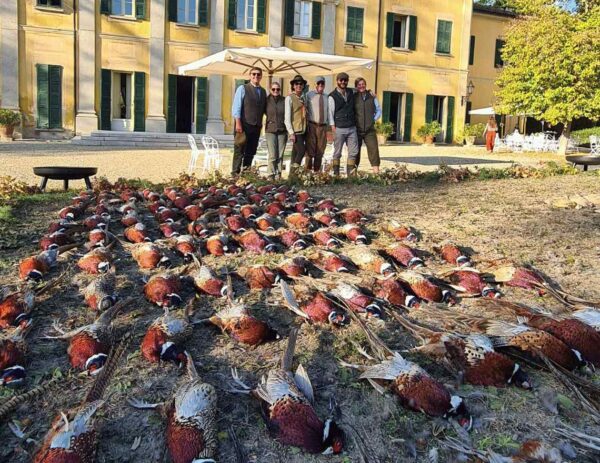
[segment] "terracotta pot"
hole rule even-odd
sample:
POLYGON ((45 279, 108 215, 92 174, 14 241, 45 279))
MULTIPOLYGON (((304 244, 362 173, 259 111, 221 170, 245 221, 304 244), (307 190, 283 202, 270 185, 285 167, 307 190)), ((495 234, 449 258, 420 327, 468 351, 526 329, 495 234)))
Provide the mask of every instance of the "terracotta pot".
POLYGON ((14 126, 0 126, 0 138, 7 140, 13 140, 14 126))
POLYGON ((381 145, 385 145, 387 141, 387 136, 381 134, 377 134, 377 137, 378 143, 381 147, 381 145))
POLYGON ((424 144, 428 145, 432 145, 434 142, 434 136, 430 135, 428 135, 424 137, 424 144))
POLYGON ((464 138, 466 139, 465 140, 466 146, 473 146, 475 142, 476 137, 474 136, 468 136, 464 138))

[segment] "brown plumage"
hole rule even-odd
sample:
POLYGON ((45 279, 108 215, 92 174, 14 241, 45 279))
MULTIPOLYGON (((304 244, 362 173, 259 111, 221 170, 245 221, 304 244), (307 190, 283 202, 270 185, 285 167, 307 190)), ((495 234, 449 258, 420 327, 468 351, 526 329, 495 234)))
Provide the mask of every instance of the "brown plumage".
POLYGON ((338 225, 338 221, 336 219, 334 214, 328 211, 318 211, 313 214, 313 219, 320 224, 325 227, 336 226, 338 225))
POLYGON ((141 243, 145 241, 151 241, 151 240, 146 230, 146 227, 141 223, 136 223, 136 224, 125 229, 124 236, 126 240, 132 243, 141 243))
POLYGON ((205 294, 217 297, 220 297, 225 295, 228 289, 224 281, 216 275, 216 273, 209 267, 201 264, 197 261, 197 268, 189 275, 193 278, 194 285, 199 292, 205 294))
POLYGON ((316 209, 320 211, 326 211, 337 212, 338 210, 333 200, 334 199, 327 198, 318 202, 316 206, 316 209))
POLYGON ((153 322, 146 332, 141 344, 141 351, 144 358, 150 362, 171 361, 179 365, 185 361, 184 351, 181 347, 180 344, 191 335, 193 328, 187 318, 179 317, 172 315, 167 307, 165 309, 164 314, 153 322))
POLYGON ((71 235, 59 230, 41 237, 39 244, 42 251, 57 247, 64 246, 73 242, 71 235))
POLYGON ((255 290, 269 289, 277 282, 277 275, 267 267, 261 264, 257 264, 247 267, 243 267, 238 270, 239 275, 245 279, 250 289, 255 290))
POLYGON ((35 293, 30 287, 26 286, 21 290, 4 294, 0 299, 0 331, 10 327, 25 326, 29 324, 30 316, 35 304, 35 293))
POLYGON ((440 255, 443 260, 448 263, 454 266, 467 266, 471 265, 470 258, 460 247, 455 244, 451 242, 445 242, 438 248, 433 247, 440 255))
POLYGON ((141 269, 152 269, 160 267, 164 268, 169 267, 171 263, 169 258, 165 256, 159 247, 152 243, 147 242, 136 244, 130 247, 132 257, 133 257, 141 269))
POLYGON ((210 234, 209 225, 205 218, 201 217, 189 223, 187 227, 187 230, 189 234, 196 237, 203 238, 210 234))
POLYGON ((174 248, 177 253, 182 256, 184 262, 191 262, 198 252, 196 241, 192 235, 181 235, 175 238, 174 248))
POLYGON ((229 307, 222 310, 216 314, 210 317, 207 321, 218 327, 225 333, 233 339, 238 342, 252 346, 255 346, 265 342, 278 339, 279 335, 266 323, 256 318, 250 314, 246 306, 240 303, 235 303, 231 302, 229 307))
POLYGON ((395 220, 391 220, 391 221, 385 224, 383 228, 389 233, 398 241, 417 241, 418 238, 416 233, 412 229, 411 227, 401 224, 395 220))
POLYGON ((200 218, 204 212, 203 208, 196 204, 192 204, 187 206, 184 208, 184 214, 188 220, 192 222, 200 218))
POLYGON ((299 304, 291 287, 282 279, 280 283, 281 292, 284 299, 284 305, 294 313, 312 322, 319 323, 328 323, 339 326, 347 324, 347 318, 343 310, 338 307, 331 299, 319 291, 312 293, 301 302, 299 304))
POLYGON ((232 249, 228 239, 224 234, 220 234, 209 237, 206 242, 206 249, 209 254, 216 256, 222 256, 226 253, 232 252, 232 249))
POLYGON ((153 275, 144 286, 144 294, 149 301, 161 307, 171 307, 181 304, 182 299, 179 293, 181 292, 181 285, 179 276, 172 273, 163 273, 161 274, 153 275))
POLYGON ((264 231, 270 231, 275 229, 275 222, 273 218, 269 215, 268 214, 264 214, 255 219, 256 226, 259 230, 264 231))
POLYGON ((365 214, 357 208, 345 208, 338 213, 347 224, 357 224, 368 221, 365 214))
POLYGON ((458 291, 462 292, 464 296, 481 296, 489 298, 499 298, 501 295, 495 288, 486 283, 482 276, 477 270, 465 268, 464 269, 454 270, 444 276, 451 283, 452 287, 458 291))
POLYGON ((275 250, 275 245, 267 240, 266 238, 253 229, 250 229, 238 235, 234 236, 234 238, 243 248, 245 250, 249 252, 256 253, 271 252, 275 250))
POLYGON ((367 238, 364 232, 361 227, 356 224, 352 223, 353 224, 347 224, 341 227, 341 231, 346 238, 350 241, 354 243, 361 244, 367 244, 367 238))
POLYGON ((306 273, 307 259, 302 256, 295 257, 286 259, 279 264, 277 268, 284 275, 290 277, 297 277, 302 275, 306 273))
POLYGON ((15 386, 20 384, 24 381, 25 375, 25 364, 27 349, 25 338, 31 326, 27 325, 15 328, 9 331, 0 332, 0 386, 15 386))
POLYGON ((284 214, 285 212, 285 207, 279 202, 275 201, 266 205, 264 208, 265 213, 266 213, 274 217, 276 217, 284 214))
POLYGON ((368 317, 380 317, 382 312, 381 308, 372 297, 368 296, 362 292, 357 287, 343 282, 339 282, 331 291, 331 293, 346 304, 349 309, 357 313, 365 314, 368 317))
POLYGON ((454 302, 450 291, 441 288, 434 283, 426 276, 411 270, 405 270, 398 274, 398 276, 402 281, 406 283, 414 294, 421 299, 430 302, 454 302))
POLYGON ((108 248, 102 247, 100 248, 95 248, 84 255, 78 260, 77 265, 81 270, 89 274, 97 274, 106 273, 110 268, 113 259, 111 251, 108 248))
POLYGON ((319 229, 314 232, 311 235, 316 244, 322 246, 329 248, 335 248, 340 247, 342 243, 335 237, 333 235, 329 230, 325 229, 319 229))
POLYGON ((374 287, 374 292, 375 296, 384 300, 394 305, 409 307, 418 307, 420 303, 419 299, 408 291, 400 282, 394 279, 390 278, 391 279, 376 280, 374 287))
POLYGON ((107 310, 117 302, 116 287, 116 280, 114 272, 107 272, 93 279, 88 285, 83 288, 82 292, 85 302, 92 310, 101 312, 107 310))
POLYGON ((231 215, 223 219, 223 220, 227 228, 233 233, 241 233, 247 230, 250 226, 249 222, 241 215, 231 215))
POLYGON ((33 256, 23 259, 19 264, 19 278, 23 280, 34 280, 38 281, 42 279, 45 274, 49 272, 52 268, 56 266, 59 249, 50 249, 35 256, 33 256))
POLYGON ((159 229, 165 238, 170 238, 179 236, 183 230, 183 226, 182 226, 181 222, 175 222, 167 221, 159 225, 159 229))
POLYGON ((392 258, 397 262, 403 266, 407 268, 412 269, 424 266, 424 262, 417 254, 414 249, 407 245, 402 243, 395 243, 390 246, 386 248, 386 254, 392 258))
POLYGON ((321 250, 316 253, 308 257, 317 265, 325 270, 325 271, 338 273, 343 272, 352 272, 356 267, 350 259, 340 254, 336 254, 328 251, 321 250))
POLYGON ((393 267, 380 255, 367 246, 360 245, 355 247, 349 248, 346 252, 347 255, 360 269, 386 276, 392 275, 394 271, 393 267))
POLYGON ((310 216, 304 213, 294 213, 285 217, 285 220, 289 227, 298 231, 305 233, 309 231, 312 227, 312 222, 310 216))
POLYGON ((295 250, 298 249, 304 249, 308 247, 307 242, 302 238, 300 234, 294 230, 284 229, 284 230, 277 235, 277 236, 282 244, 289 249, 295 250))

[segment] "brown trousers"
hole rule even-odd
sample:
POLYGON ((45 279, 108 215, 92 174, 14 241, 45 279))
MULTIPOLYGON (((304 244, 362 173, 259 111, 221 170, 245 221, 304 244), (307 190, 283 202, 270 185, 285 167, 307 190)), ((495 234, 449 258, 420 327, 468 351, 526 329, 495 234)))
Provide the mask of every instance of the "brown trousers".
POLYGON ((372 167, 380 167, 380 159, 378 143, 376 133, 374 128, 363 134, 358 133, 358 144, 359 148, 358 153, 356 160, 356 168, 358 168, 360 161, 360 156, 361 148, 363 143, 366 145, 369 161, 372 167))
POLYGON ((320 125, 316 123, 310 122, 308 124, 306 139, 306 157, 305 166, 306 170, 312 170, 317 172, 321 170, 322 160, 324 152, 326 148, 327 140, 327 124, 320 125))

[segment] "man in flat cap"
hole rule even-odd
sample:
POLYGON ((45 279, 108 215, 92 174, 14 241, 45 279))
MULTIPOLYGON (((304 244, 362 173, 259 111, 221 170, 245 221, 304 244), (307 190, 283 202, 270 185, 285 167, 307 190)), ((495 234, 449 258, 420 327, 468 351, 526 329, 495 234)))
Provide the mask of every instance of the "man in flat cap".
POLYGON ((292 93, 285 98, 285 124, 289 138, 292 142, 292 155, 291 162, 290 177, 295 177, 298 173, 305 154, 305 135, 307 123, 306 120, 306 107, 303 92, 307 82, 299 75, 297 75, 290 81, 292 93))
POLYGON ((328 95, 324 92, 325 86, 325 78, 319 75, 315 80, 315 86, 316 90, 309 91, 306 96, 308 125, 306 139, 306 157, 305 166, 306 170, 320 171, 324 152, 326 148, 327 140, 328 112, 328 95))
POLYGON ((347 176, 355 174, 356 170, 356 161, 358 154, 358 144, 355 117, 354 104, 354 94, 353 90, 348 88, 348 84, 349 76, 344 71, 336 76, 337 88, 329 94, 329 123, 334 133, 333 175, 339 176, 340 170, 340 162, 342 154, 343 145, 346 144, 348 149, 347 170, 347 176))

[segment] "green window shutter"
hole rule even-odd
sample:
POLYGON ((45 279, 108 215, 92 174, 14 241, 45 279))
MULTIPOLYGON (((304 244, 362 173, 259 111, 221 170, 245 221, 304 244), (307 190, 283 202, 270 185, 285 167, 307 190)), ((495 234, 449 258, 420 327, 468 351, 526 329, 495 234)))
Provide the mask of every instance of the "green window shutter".
POLYGON ((505 41, 500 39, 496 39, 495 51, 495 55, 494 66, 497 67, 503 67, 502 50, 505 44, 505 41))
POLYGON ((471 35, 470 38, 469 58, 468 64, 471 65, 475 64, 474 63, 475 40, 475 36, 471 35))
POLYGON ((266 33, 266 0, 257 0, 257 20, 256 24, 258 33, 266 33))
POLYGON ((55 129, 62 128, 62 66, 49 65, 48 69, 48 127, 51 129, 55 129))
POLYGON ((408 48, 413 51, 416 50, 417 32, 417 16, 413 15, 409 16, 409 35, 408 48))
POLYGON ((468 113, 471 111, 472 107, 472 102, 468 101, 466 102, 465 119, 465 124, 470 124, 471 120, 471 115, 468 113))
POLYGON ((101 14, 110 15, 111 13, 111 1, 109 0, 101 0, 100 9, 101 14))
POLYGON ((135 0, 135 15, 137 19, 146 19, 147 10, 146 1, 147 0, 135 0))
POLYGON ((451 50, 451 42, 452 22, 449 21, 439 20, 438 23, 436 50, 437 53, 449 54, 451 50))
POLYGON ((320 39, 321 33, 321 2, 312 1, 312 15, 311 34, 311 38, 316 39, 320 39))
POLYGON ((168 77, 168 84, 167 107, 167 133, 176 133, 176 123, 177 101, 177 76, 169 74, 168 77))
POLYGON ((362 8, 357 8, 356 19, 356 39, 357 39, 356 43, 363 43, 363 36, 364 14, 364 9, 362 8))
POLYGON ((207 101, 208 83, 208 79, 205 77, 198 77, 196 80, 196 133, 206 133, 207 111, 208 113, 207 101))
POLYGON ((295 0, 285 0, 285 36, 294 36, 294 24, 295 4, 295 0))
POLYGON ((198 3, 198 24, 204 26, 208 26, 209 22, 209 1, 207 0, 199 0, 198 3))
POLYGON ((134 75, 134 131, 139 132, 145 131, 145 115, 146 99, 145 95, 146 85, 146 74, 142 72, 135 72, 134 75))
POLYGON ((178 0, 167 0, 168 14, 168 20, 171 22, 177 22, 177 14, 178 0))
POLYGON ((99 126, 100 130, 111 130, 111 123, 112 81, 112 71, 107 69, 101 69, 101 92, 100 111, 99 126))
POLYGON ((389 122, 390 116, 391 96, 391 92, 387 91, 383 91, 382 106, 382 122, 389 122))
POLYGON ((48 128, 49 119, 48 96, 48 65, 38 64, 36 65, 37 77, 37 128, 48 128))
POLYGON ((236 79, 235 82, 235 90, 233 91, 237 90, 237 88, 246 84, 248 82, 244 79, 236 79))
POLYGON ((433 118, 433 110, 434 96, 432 95, 426 95, 426 104, 425 119, 425 123, 429 123, 432 122, 433 118))
POLYGON ((413 93, 405 93, 405 106, 404 121, 404 125, 403 142, 410 142, 411 140, 412 123, 413 101, 413 93))
POLYGON ((237 26, 237 1, 235 0, 228 0, 228 26, 227 24, 228 29, 236 30, 237 26))
POLYGON ((454 116, 455 97, 451 96, 448 96, 447 107, 447 124, 445 142, 448 143, 452 143, 453 141, 454 116))
POLYGON ((348 7, 347 10, 347 27, 346 42, 353 43, 362 43, 363 37, 363 30, 364 8, 348 7))
POLYGON ((395 15, 394 13, 389 12, 387 13, 386 14, 386 47, 388 48, 392 48, 393 46, 393 31, 395 15))

